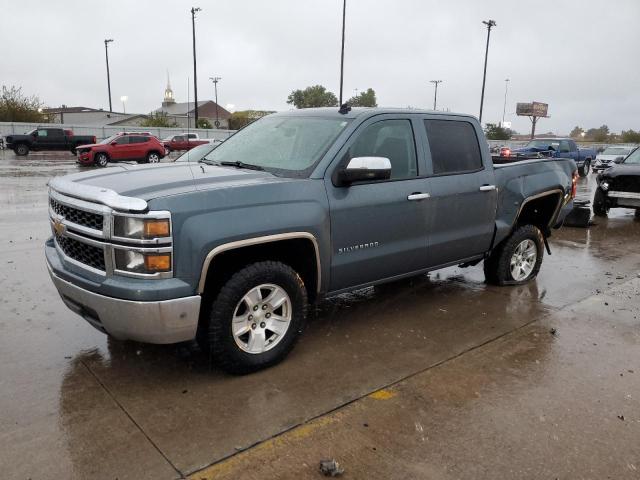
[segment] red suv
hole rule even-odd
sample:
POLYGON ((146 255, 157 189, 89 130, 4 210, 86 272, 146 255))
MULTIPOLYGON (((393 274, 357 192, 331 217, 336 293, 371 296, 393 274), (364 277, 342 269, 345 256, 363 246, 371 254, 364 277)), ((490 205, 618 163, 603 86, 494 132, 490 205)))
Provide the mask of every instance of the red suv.
POLYGON ((83 166, 96 165, 102 167, 106 167, 109 162, 126 161, 135 161, 139 163, 158 163, 165 155, 165 147, 157 138, 147 133, 129 133, 123 132, 112 136, 96 144, 88 145, 83 145, 77 148, 77 162, 83 166))

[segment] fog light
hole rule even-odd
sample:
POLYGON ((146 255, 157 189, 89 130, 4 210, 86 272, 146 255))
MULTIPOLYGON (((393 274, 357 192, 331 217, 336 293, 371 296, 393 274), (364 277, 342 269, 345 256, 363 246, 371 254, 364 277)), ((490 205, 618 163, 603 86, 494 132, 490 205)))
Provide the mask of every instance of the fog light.
POLYGON ((600 183, 600 188, 605 191, 607 191, 608 190, 610 185, 609 184, 607 181, 604 181, 600 183))

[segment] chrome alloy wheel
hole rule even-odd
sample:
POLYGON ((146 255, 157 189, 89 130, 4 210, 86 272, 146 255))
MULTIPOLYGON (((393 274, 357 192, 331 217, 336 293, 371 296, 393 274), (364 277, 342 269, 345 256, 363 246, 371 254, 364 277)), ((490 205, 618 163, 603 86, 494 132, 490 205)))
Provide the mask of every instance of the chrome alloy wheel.
POLYGON ((538 254, 536 245, 532 239, 525 239, 517 246, 511 258, 510 267, 512 278, 516 281, 521 281, 525 279, 530 275, 534 268, 536 263, 538 254))
POLYGON ((262 284, 253 288, 245 294, 236 306, 232 321, 232 333, 237 346, 245 352, 253 354, 263 353, 273 348, 284 338, 292 320, 292 302, 284 289, 274 284, 262 284))

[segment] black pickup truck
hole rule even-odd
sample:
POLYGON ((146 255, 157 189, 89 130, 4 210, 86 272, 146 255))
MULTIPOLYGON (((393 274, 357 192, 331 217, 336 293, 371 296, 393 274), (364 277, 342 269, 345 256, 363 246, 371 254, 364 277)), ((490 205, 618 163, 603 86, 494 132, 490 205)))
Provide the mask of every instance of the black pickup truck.
POLYGON ((31 151, 44 151, 67 150, 74 154, 78 146, 89 144, 96 144, 96 136, 80 136, 74 135, 73 131, 67 129, 42 127, 33 130, 22 135, 10 135, 5 138, 6 148, 14 150, 15 154, 21 156, 25 156, 31 151))

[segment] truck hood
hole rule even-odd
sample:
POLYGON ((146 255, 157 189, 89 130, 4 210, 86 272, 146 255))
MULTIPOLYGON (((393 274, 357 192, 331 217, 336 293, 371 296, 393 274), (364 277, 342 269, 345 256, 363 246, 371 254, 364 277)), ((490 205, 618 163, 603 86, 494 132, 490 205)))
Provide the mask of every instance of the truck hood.
POLYGON ((65 193, 64 185, 74 184, 80 187, 78 191, 87 190, 82 187, 97 187, 101 189, 110 190, 122 196, 137 198, 147 201, 161 197, 180 194, 200 190, 205 190, 217 188, 228 188, 259 183, 289 181, 290 179, 277 177, 268 172, 240 169, 233 167, 222 167, 184 162, 179 163, 148 165, 123 165, 73 174, 63 177, 58 177, 50 182, 51 188, 58 189, 62 187, 61 191, 65 193))
POLYGON ((621 176, 638 176, 638 180, 640 183, 640 165, 635 165, 615 164, 615 165, 605 170, 600 176, 603 178, 613 178, 621 176))

